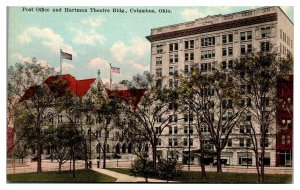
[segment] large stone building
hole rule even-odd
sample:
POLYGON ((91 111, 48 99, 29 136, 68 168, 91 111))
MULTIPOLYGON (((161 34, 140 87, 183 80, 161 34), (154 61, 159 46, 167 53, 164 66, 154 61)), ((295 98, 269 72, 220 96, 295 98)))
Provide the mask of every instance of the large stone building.
MULTIPOLYGON (((277 51, 283 56, 293 52, 293 24, 280 7, 264 7, 225 15, 215 15, 197 19, 193 21, 151 29, 151 35, 146 37, 151 43, 151 58, 150 71, 158 78, 166 76, 168 80, 164 83, 171 88, 178 87, 179 83, 175 76, 176 73, 183 74, 190 72, 192 66, 197 68, 203 72, 212 72, 215 68, 226 69, 231 67, 234 59, 240 58, 241 56, 254 51, 277 51)), ((159 145, 160 156, 167 155, 170 147, 177 150, 182 153, 177 155, 180 161, 187 164, 187 152, 189 147, 193 153, 191 157, 191 162, 197 163, 197 151, 199 144, 195 131, 189 135, 188 130, 188 119, 170 126, 169 130, 163 131, 159 145)), ((255 165, 254 154, 246 147, 248 143, 245 139, 241 138, 237 139, 232 138, 227 145, 222 153, 221 158, 227 160, 227 164, 234 165, 255 165)), ((269 135, 268 144, 266 148, 265 161, 265 165, 276 166, 276 124, 274 124, 272 134, 269 135)), ((212 162, 214 158, 207 158, 208 162, 212 162)), ((195 121, 191 121, 192 125, 195 121)), ((240 132, 243 129, 239 128, 240 132)))

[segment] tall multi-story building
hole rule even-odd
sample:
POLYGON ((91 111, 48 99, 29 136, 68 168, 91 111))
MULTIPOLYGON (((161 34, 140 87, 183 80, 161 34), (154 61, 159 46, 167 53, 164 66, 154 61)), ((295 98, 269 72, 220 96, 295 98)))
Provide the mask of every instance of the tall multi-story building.
MULTIPOLYGON (((233 60, 239 58, 243 55, 256 51, 276 51, 284 57, 293 52, 293 24, 280 7, 263 7, 225 15, 215 15, 197 19, 193 21, 151 29, 151 35, 146 37, 151 43, 151 58, 150 71, 158 78, 164 76, 168 77, 165 85, 171 88, 177 88, 179 83, 175 76, 178 74, 184 74, 189 72, 192 67, 196 67, 203 72, 212 72, 214 68, 227 69, 233 66, 233 60)), ((190 149, 196 153, 191 156, 191 161, 196 160, 199 144, 196 134, 188 131, 188 122, 194 123, 192 119, 188 117, 184 120, 171 125, 169 131, 163 131, 159 146, 162 155, 166 155, 170 147, 182 150, 182 154, 178 155, 179 159, 184 163, 187 161, 186 152, 190 149)), ((226 159, 228 164, 233 165, 237 165, 254 164, 254 155, 246 147, 246 139, 231 139, 222 153, 222 159, 226 159)), ((265 157, 265 165, 276 166, 276 135, 272 134, 268 140, 265 157)), ((271 127, 276 131, 276 125, 271 127)), ((204 132, 209 129, 203 129, 204 132)))

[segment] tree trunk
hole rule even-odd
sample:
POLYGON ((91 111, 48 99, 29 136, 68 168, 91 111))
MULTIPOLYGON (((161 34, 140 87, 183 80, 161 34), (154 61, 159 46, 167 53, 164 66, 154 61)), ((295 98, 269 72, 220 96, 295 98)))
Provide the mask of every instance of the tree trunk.
POLYGON ((41 142, 41 130, 39 125, 36 126, 37 143, 37 173, 42 173, 42 168, 41 161, 42 163, 41 156, 42 145, 41 142))
POLYGON ((107 168, 106 167, 106 145, 107 147, 106 142, 104 142, 103 147, 103 169, 107 168))
POLYGON ((218 173, 222 173, 221 158, 221 150, 217 150, 217 171, 218 173))
POLYGON ((59 163, 59 173, 61 173, 61 169, 62 165, 60 161, 59 163))
MULTIPOLYGON (((261 183, 264 183, 264 160, 265 148, 263 145, 261 152, 261 159, 260 157, 261 161, 261 164, 260 168, 261 170, 260 175, 261 181, 260 179, 261 183)), ((264 144, 264 141, 263 142, 264 144)))
POLYGON ((260 175, 261 177, 260 172, 259 160, 258 153, 254 153, 257 154, 255 156, 256 160, 256 164, 257 176, 257 182, 260 183, 261 181, 260 175))
POLYGON ((202 146, 201 151, 200 159, 201 173, 201 179, 207 179, 205 168, 204 159, 204 151, 202 146))
POLYGON ((156 147, 157 149, 156 144, 155 144, 153 145, 152 146, 152 156, 153 166, 153 170, 156 171, 156 147))
POLYGON ((75 167, 75 158, 74 151, 74 147, 72 148, 72 152, 73 166, 73 178, 77 177, 75 175, 75 170, 76 172, 75 167))

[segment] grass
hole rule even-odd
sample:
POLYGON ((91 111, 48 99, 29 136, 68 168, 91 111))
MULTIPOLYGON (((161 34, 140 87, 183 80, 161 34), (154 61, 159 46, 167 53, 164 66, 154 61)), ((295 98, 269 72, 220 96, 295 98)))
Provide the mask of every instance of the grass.
POLYGON ((7 177, 7 182, 12 183, 108 183, 115 182, 116 178, 111 177, 91 170, 76 170, 76 178, 73 178, 72 173, 72 172, 67 171, 63 171, 60 173, 56 172, 58 171, 52 172, 34 173, 12 174, 8 174, 7 177))
MULTIPOLYGON (((208 179, 201 179, 201 173, 199 172, 194 172, 182 171, 182 175, 172 180, 177 181, 183 183, 257 183, 257 176, 256 174, 236 173, 223 173, 219 174, 215 172, 207 172, 207 175, 208 179)), ((284 184, 288 183, 292 183, 292 175, 265 175, 265 183, 284 184)), ((118 168, 109 168, 109 170, 129 175, 133 175, 130 173, 130 169, 118 168)), ((156 177, 151 177, 154 178, 158 178, 156 177)))

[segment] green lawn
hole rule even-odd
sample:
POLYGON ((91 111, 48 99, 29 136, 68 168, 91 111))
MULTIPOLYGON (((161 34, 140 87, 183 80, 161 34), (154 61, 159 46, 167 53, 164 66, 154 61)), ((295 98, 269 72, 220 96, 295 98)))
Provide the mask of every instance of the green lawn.
MULTIPOLYGON (((202 181, 201 177, 201 173, 199 172, 192 172, 184 171, 183 170, 182 175, 172 180, 184 183, 257 183, 257 175, 255 174, 233 173, 223 173, 219 174, 215 172, 207 172, 207 176, 208 178, 207 180, 203 179, 202 181)), ((292 181, 292 175, 265 175, 265 183, 282 183, 280 184, 287 183, 291 183, 292 181)), ((109 170, 129 175, 132 175, 129 169, 117 168, 109 168, 109 170)))
POLYGON ((115 182, 116 178, 111 177, 91 170, 77 170, 76 173, 76 178, 73 178, 72 173, 73 172, 65 171, 58 173, 57 171, 53 172, 34 173, 12 174, 8 174, 7 177, 7 182, 12 183, 24 182, 27 183, 108 183, 115 182))

